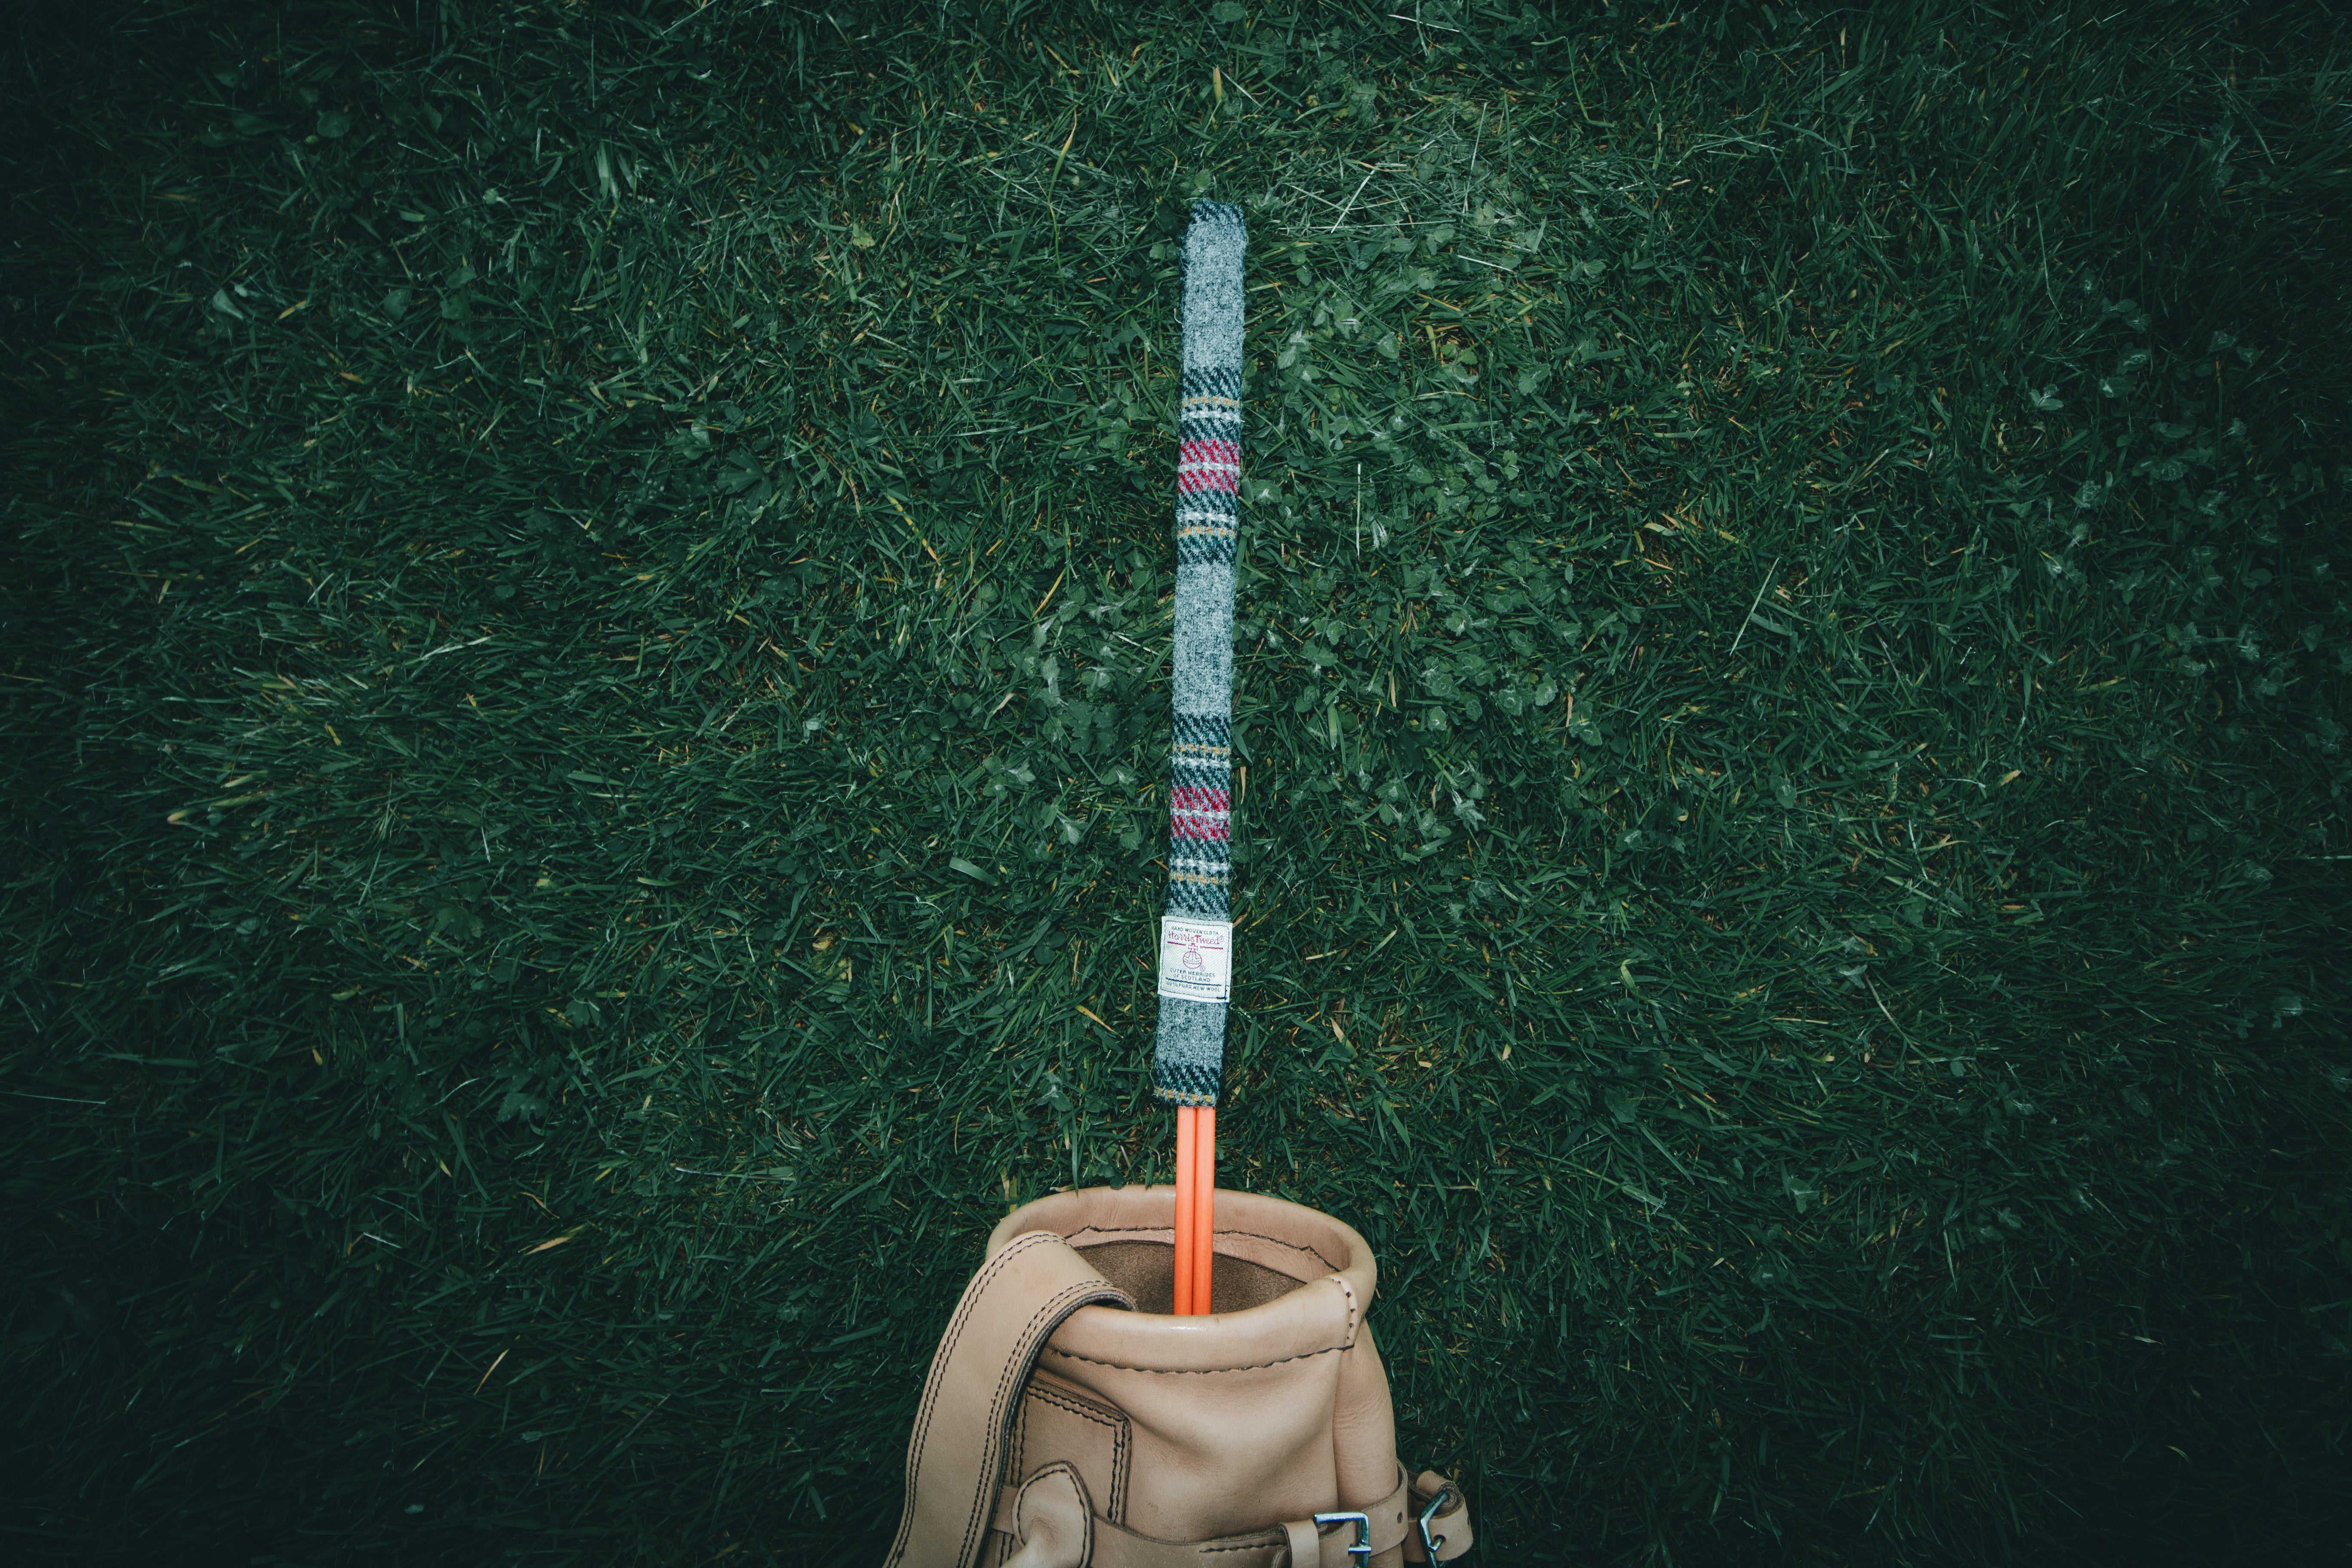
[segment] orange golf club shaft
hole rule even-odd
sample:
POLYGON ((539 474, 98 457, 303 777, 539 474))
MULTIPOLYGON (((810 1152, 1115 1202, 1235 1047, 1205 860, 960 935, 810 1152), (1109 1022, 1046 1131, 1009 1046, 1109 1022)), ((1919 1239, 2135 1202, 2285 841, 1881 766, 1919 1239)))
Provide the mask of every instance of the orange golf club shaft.
POLYGON ((1173 1251, 1172 1311, 1178 1315, 1205 1315, 1212 1310, 1215 1160, 1213 1108, 1187 1106, 1178 1108, 1173 1251))
POLYGON ((1192 1315, 1194 1264, 1196 1126, 1199 1107, 1181 1106, 1177 1109, 1172 1311, 1177 1315, 1192 1315))
POLYGON ((1213 1260, 1215 1170, 1215 1108, 1200 1107, 1195 1119, 1194 1177, 1197 1184, 1193 1215, 1196 1254, 1192 1270, 1193 1312, 1203 1316, 1213 1311, 1212 1289, 1213 1260))

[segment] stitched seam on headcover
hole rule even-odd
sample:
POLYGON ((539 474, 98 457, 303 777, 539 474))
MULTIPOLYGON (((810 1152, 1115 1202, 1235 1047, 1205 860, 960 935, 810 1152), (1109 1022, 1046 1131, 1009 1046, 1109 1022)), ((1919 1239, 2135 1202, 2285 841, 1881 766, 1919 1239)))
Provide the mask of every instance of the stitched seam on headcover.
POLYGON ((914 1524, 914 1501, 919 1477, 918 1465, 925 1447, 929 1427, 944 1388, 946 1373, 953 1358, 953 1349, 985 1292, 984 1283, 1004 1268, 1017 1254, 1054 1237, 1050 1232, 1031 1232, 1013 1241, 995 1260, 991 1260, 971 1282, 944 1336, 934 1363, 937 1381, 928 1381, 910 1446, 907 1472, 905 1514, 886 1565, 898 1563, 914 1524))

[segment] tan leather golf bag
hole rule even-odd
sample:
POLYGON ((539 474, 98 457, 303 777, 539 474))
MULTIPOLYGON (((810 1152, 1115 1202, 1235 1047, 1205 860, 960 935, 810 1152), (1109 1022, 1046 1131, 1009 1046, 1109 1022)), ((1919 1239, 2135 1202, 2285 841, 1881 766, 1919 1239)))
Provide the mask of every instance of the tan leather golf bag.
POLYGON ((1171 1316, 1174 1188, 1081 1189, 1021 1206, 991 1234, 984 1264, 964 1291, 932 1363, 909 1443, 906 1510, 887 1568, 1381 1568, 1456 1558, 1472 1545, 1467 1510, 1458 1488, 1431 1472, 1411 1479, 1398 1459, 1388 1383, 1366 1319, 1377 1275, 1370 1247, 1352 1227, 1302 1205, 1241 1192, 1216 1193, 1213 1312, 1171 1316))

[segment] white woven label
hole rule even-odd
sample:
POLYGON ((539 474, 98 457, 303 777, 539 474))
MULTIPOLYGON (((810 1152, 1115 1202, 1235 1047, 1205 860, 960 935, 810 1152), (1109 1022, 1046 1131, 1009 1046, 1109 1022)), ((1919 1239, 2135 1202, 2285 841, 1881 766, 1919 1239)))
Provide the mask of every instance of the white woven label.
POLYGON ((1210 1002, 1229 1002, 1233 930, 1231 922, 1164 915, 1161 921, 1158 991, 1160 996, 1210 1002))

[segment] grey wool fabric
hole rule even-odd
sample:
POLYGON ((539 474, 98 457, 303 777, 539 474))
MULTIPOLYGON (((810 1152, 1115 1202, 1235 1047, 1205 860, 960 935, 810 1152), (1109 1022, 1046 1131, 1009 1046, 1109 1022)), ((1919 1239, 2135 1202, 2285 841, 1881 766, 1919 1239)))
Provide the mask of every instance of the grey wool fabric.
MULTIPOLYGON (((1219 921, 1229 919, 1232 630, 1237 537, 1242 382, 1244 217, 1235 205, 1196 201, 1184 243, 1184 284, 1176 537, 1178 567, 1175 603, 1169 914, 1219 921)), ((1161 996, 1153 1075, 1154 1095, 1168 1103, 1214 1106, 1220 1095, 1226 1004, 1161 996)))

